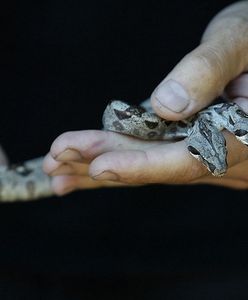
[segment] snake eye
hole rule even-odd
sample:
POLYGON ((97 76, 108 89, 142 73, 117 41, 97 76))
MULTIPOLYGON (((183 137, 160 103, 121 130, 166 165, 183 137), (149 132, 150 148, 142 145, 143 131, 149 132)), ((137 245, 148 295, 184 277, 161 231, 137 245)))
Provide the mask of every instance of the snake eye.
POLYGON ((188 149, 191 154, 196 155, 200 155, 200 152, 192 146, 188 146, 188 149))
POLYGON ((214 174, 214 172, 216 168, 213 164, 208 162, 208 167, 212 174, 213 172, 214 174))
POLYGON ((241 129, 239 129, 235 131, 234 134, 239 137, 246 135, 248 132, 248 131, 241 129))

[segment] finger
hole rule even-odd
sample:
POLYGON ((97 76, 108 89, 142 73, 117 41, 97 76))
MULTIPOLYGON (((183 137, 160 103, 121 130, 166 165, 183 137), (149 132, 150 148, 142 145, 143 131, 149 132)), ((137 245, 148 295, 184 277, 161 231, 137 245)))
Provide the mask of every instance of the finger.
MULTIPOLYGON (((97 180, 106 180, 117 181, 127 183, 186 183, 209 173, 207 169, 197 160, 192 157, 187 150, 185 142, 181 141, 173 144, 161 145, 147 150, 125 151, 115 151, 106 153, 99 156, 90 164, 89 173, 90 176, 97 180)), ((230 167, 238 163, 248 159, 248 150, 246 146, 237 141, 235 137, 229 133, 226 132, 227 146, 229 151, 228 158, 228 166, 230 167)))
POLYGON ((207 173, 206 169, 196 160, 192 158, 186 148, 186 145, 183 141, 172 144, 162 145, 146 150, 133 150, 108 152, 99 156, 90 164, 89 173, 90 176, 97 180, 106 180, 117 181, 127 183, 137 183, 141 184, 146 183, 184 183, 199 175, 203 175, 207 173))
POLYGON ((44 172, 52 176, 70 174, 85 175, 88 171, 87 162, 89 162, 97 156, 108 151, 131 149, 146 149, 163 142, 159 141, 154 141, 150 142, 124 135, 112 132, 108 132, 97 130, 84 130, 86 131, 67 132, 58 137, 54 142, 49 153, 46 156, 44 160, 43 167, 44 172))
POLYGON ((248 56, 247 52, 248 44, 248 14, 244 15, 244 9, 248 11, 247 1, 243 1, 247 4, 232 6, 218 15, 210 24, 205 33, 202 40, 202 44, 183 58, 177 65, 159 85, 152 94, 151 101, 153 108, 158 115, 166 119, 173 120, 183 119, 195 113, 213 101, 217 96, 221 95, 226 85, 232 80, 248 68, 248 56))
POLYGON ((51 161, 51 156, 54 161, 67 162, 72 161, 83 162, 81 163, 89 162, 93 159, 100 154, 110 151, 116 150, 133 149, 145 149, 153 146, 162 142, 157 141, 149 142, 143 140, 120 134, 112 132, 103 131, 97 130, 86 130, 82 131, 78 131, 68 132, 64 133, 57 138, 53 143, 50 151, 51 155, 48 159, 45 164, 46 170, 50 170, 48 165, 55 163, 51 161))
POLYGON ((45 157, 43 163, 43 171, 49 175, 49 176, 68 175, 73 175, 71 174, 78 175, 87 175, 88 173, 88 164, 84 163, 71 161, 65 162, 59 162, 53 159, 53 158, 49 152, 45 157))
POLYGON ((228 178, 227 179, 223 177, 224 178, 209 178, 205 179, 200 178, 196 180, 191 182, 191 184, 207 184, 219 186, 235 189, 242 190, 248 189, 248 182, 244 180, 240 180, 228 178))
POLYGON ((54 171, 59 168, 62 164, 62 163, 55 160, 52 156, 50 152, 49 153, 48 152, 44 158, 43 163, 43 171, 47 174, 49 175, 54 171))
POLYGON ((226 177, 230 179, 236 180, 240 180, 246 182, 248 185, 248 171, 247 173, 248 167, 248 160, 246 160, 241 163, 237 164, 234 166, 229 168, 228 172, 226 177))
POLYGON ((117 182, 105 181, 97 181, 93 179, 88 176, 68 176, 64 175, 66 176, 57 176, 53 178, 52 183, 52 188, 56 195, 61 196, 72 192, 77 190, 84 189, 93 189, 107 187, 118 187, 127 186, 127 184, 117 182))
POLYGON ((70 162, 66 163, 62 163, 59 167, 49 174, 50 176, 67 175, 72 175, 87 176, 88 174, 89 165, 87 164, 75 162, 70 162))
MULTIPOLYGON (((57 176, 53 179, 53 183, 52 185, 54 190, 57 195, 64 195, 76 190, 83 189, 92 189, 99 188, 108 187, 135 186, 133 185, 110 181, 97 181, 93 179, 88 176, 57 176)), ((223 186, 231 188, 240 189, 248 189, 248 173, 245 179, 244 174, 246 174, 248 161, 245 162, 229 169, 226 177, 217 178, 210 175, 202 177, 189 183, 190 184, 207 184, 223 186)))

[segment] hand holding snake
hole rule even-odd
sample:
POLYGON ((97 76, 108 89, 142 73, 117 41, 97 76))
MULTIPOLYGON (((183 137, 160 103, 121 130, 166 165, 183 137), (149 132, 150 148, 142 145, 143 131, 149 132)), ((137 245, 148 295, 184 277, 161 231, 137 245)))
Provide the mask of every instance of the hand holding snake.
MULTIPOLYGON (((94 188, 105 186, 134 185, 154 183, 209 183, 238 188, 248 188, 248 150, 246 146, 247 139, 248 87, 248 28, 248 1, 243 1, 226 8, 215 17, 209 25, 203 36, 201 45, 184 57, 155 90, 151 96, 151 105, 156 114, 163 119, 173 121, 183 120, 184 125, 188 126, 188 120, 192 130, 187 131, 187 138, 179 141, 146 140, 112 132, 87 130, 78 132, 67 132, 56 139, 45 159, 44 164, 44 171, 52 176, 52 189, 56 194, 61 195, 77 189, 94 188), (221 122, 225 123, 224 127, 230 132, 223 131, 227 144, 228 154, 227 158, 228 170, 224 177, 213 177, 210 172, 217 176, 227 171, 218 169, 217 162, 209 161, 204 157, 203 152, 207 146, 197 150, 198 138, 200 132, 200 144, 206 145, 202 138, 213 144, 207 151, 218 150, 223 164, 225 156, 224 140, 218 132, 223 128, 217 128, 221 122), (210 104, 212 100, 223 93, 230 103, 234 102, 238 104, 211 107, 196 115, 197 122, 189 118, 210 104), (190 153, 201 158, 205 165, 192 157, 190 153), (216 145, 222 140, 220 149, 216 145), (199 121, 203 116, 204 122, 199 121), (189 141, 192 136, 193 144, 189 141), (210 122, 206 121, 210 115, 210 122), (206 127, 200 128, 202 123, 206 127)), ((154 134, 153 130, 154 122, 148 122, 150 137, 154 134)), ((115 111, 115 116, 123 117, 121 125, 125 118, 118 107, 115 111)), ((27 169, 20 166, 18 172, 27 175, 27 169)), ((30 194, 34 189, 30 181, 28 186, 30 194)))
MULTIPOLYGON (((207 169, 190 155, 183 140, 175 143, 167 141, 146 141, 111 132, 97 131, 82 131, 80 132, 69 132, 62 135, 55 140, 45 160, 44 167, 47 173, 54 175, 53 186, 57 194, 63 194, 77 189, 94 188, 104 186, 114 186, 124 184, 170 183, 206 183, 244 189, 248 187, 248 152, 247 147, 238 142, 234 136, 227 131, 223 132, 227 140, 228 158, 229 169, 224 177, 213 177, 207 169)), ((182 120, 187 118, 209 105, 213 99, 222 94, 231 102, 235 102, 241 106, 244 111, 248 113, 248 48, 248 1, 243 1, 232 5, 223 10, 211 21, 204 34, 200 45, 181 60, 155 90, 151 96, 151 103, 156 114, 167 120, 182 120)))

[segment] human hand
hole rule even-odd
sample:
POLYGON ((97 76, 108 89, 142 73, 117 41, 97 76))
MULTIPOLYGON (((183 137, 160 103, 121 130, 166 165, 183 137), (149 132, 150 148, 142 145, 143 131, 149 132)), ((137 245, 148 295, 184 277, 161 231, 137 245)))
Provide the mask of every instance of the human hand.
MULTIPOLYGON (((223 178, 215 178, 197 161, 188 152, 184 141, 177 142, 145 141, 122 135, 116 133, 90 130, 91 131, 66 132, 55 140, 44 162, 44 171, 55 177, 52 184, 56 194, 63 194, 77 189, 94 188, 106 186, 133 185, 156 183, 184 184, 203 183, 217 184, 235 188, 248 188, 248 148, 242 145, 228 132, 224 133, 227 141, 229 170, 223 178)), ((174 120, 183 119, 193 114, 209 104, 218 96, 223 93, 229 99, 239 104, 248 113, 248 72, 248 38, 248 2, 244 1, 235 4, 223 10, 210 23, 203 36, 201 45, 183 58, 154 91, 151 97, 151 103, 156 113, 165 119, 174 120)))

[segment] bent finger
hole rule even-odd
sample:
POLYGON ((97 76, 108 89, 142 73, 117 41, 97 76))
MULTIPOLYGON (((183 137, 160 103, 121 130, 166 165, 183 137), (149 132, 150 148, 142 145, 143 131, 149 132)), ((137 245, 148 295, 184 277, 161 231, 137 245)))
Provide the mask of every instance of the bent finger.
POLYGON ((118 182, 106 181, 97 181, 88 176, 79 176, 75 175, 71 176, 66 175, 62 176, 57 176, 53 178, 52 183, 52 188, 56 195, 61 196, 72 192, 78 190, 94 189, 99 188, 109 187, 114 188, 112 187, 117 187, 132 186, 122 183, 118 182))
MULTIPOLYGON (((187 150, 186 143, 182 141, 173 144, 161 145, 147 150, 125 151, 115 151, 102 154, 92 161, 89 168, 89 175, 97 180, 109 180, 130 183, 187 183, 197 178, 199 178, 209 173, 207 169, 197 160, 191 156, 187 150)), ((228 166, 230 167, 240 162, 245 161, 248 157, 248 148, 240 143, 232 134, 225 132, 227 143, 228 153, 228 166)))
POLYGON ((162 141, 147 141, 129 136, 113 132, 97 130, 84 130, 82 131, 78 131, 68 132, 64 133, 57 138, 53 143, 51 147, 50 153, 55 161, 64 162, 72 161, 85 163, 90 161, 100 154, 110 151, 116 150, 135 149, 146 149, 158 144, 162 141))

